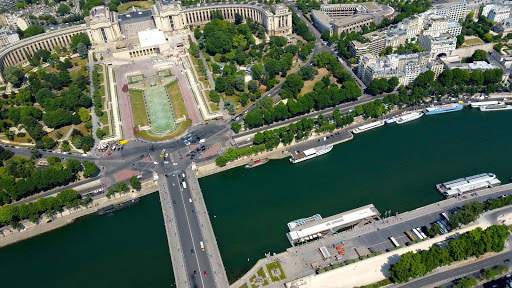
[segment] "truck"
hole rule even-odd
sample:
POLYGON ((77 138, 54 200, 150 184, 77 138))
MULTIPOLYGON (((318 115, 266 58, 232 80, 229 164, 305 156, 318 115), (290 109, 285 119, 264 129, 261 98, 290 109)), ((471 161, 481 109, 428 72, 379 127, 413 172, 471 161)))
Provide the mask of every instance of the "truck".
POLYGON ((185 188, 186 190, 187 186, 185 181, 184 180, 182 183, 183 188, 185 188))
POLYGON ((200 246, 203 252, 204 251, 205 251, 204 245, 203 241, 200 241, 200 246))
POLYGON ((166 149, 163 149, 159 157, 163 159, 165 157, 166 149))

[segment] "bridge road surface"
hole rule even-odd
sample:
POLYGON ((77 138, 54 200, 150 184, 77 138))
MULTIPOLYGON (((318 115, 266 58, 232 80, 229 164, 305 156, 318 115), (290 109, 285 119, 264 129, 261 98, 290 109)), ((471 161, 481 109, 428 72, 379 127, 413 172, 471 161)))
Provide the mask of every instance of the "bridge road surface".
MULTIPOLYGON (((190 201, 192 197, 189 184, 186 177, 181 176, 186 172, 176 172, 174 173, 169 173, 167 177, 168 190, 172 201, 175 214, 176 225, 180 239, 187 279, 187 283, 176 282, 177 287, 209 288, 213 288, 217 287, 215 281, 208 257, 208 251, 201 251, 200 242, 203 241, 201 231, 201 227, 196 214, 194 203, 190 201), (184 188, 183 182, 186 182, 186 188, 184 188), (205 270, 208 275, 203 275, 205 270), (198 274, 194 277, 194 271, 198 274), (192 254, 191 250, 195 251, 192 254)), ((166 176, 160 173, 159 177, 166 177, 166 176)))

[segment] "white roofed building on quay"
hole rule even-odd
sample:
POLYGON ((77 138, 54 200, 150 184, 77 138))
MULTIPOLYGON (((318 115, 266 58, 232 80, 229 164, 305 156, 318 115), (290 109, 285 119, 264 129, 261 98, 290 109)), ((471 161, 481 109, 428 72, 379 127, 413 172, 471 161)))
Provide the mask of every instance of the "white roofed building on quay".
POLYGON ((310 222, 306 224, 292 228, 290 226, 290 231, 286 234, 288 239, 292 245, 305 242, 333 234, 340 229, 368 221, 374 218, 378 218, 380 214, 373 204, 365 206, 319 220, 310 222))

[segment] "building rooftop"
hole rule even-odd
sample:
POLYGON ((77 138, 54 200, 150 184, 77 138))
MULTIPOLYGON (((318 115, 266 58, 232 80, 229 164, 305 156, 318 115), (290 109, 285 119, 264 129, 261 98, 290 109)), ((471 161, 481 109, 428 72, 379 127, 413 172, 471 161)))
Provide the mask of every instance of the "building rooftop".
POLYGON ((139 11, 131 12, 124 14, 118 14, 118 20, 121 21, 121 24, 132 23, 150 19, 152 15, 152 11, 150 10, 145 10, 143 11, 139 11))
POLYGON ((335 25, 340 26, 344 26, 352 24, 355 22, 367 20, 370 20, 374 18, 372 15, 360 14, 357 15, 349 16, 335 19, 334 22, 335 25))

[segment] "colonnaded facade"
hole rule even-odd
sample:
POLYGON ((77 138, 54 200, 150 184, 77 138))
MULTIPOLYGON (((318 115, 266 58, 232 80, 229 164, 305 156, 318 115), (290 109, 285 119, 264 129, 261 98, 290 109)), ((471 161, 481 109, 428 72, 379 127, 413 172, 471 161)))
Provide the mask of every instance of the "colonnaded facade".
MULTIPOLYGON (((244 21, 248 18, 263 25, 269 35, 286 35, 292 33, 292 13, 284 4, 278 4, 270 6, 255 2, 232 2, 208 3, 182 7, 180 2, 158 2, 148 10, 131 12, 126 14, 116 13, 103 6, 94 7, 86 19, 86 24, 79 25, 37 35, 11 44, 0 50, 0 72, 5 67, 10 66, 27 65, 34 53, 40 49, 45 49, 53 53, 55 46, 69 47, 72 36, 81 33, 87 33, 95 50, 100 51, 104 49, 114 50, 118 48, 117 43, 136 36, 139 32, 156 29, 165 34, 168 42, 172 42, 172 37, 175 31, 183 31, 189 27, 202 25, 211 21, 211 13, 218 10, 227 21, 234 21, 236 13, 241 15, 244 21)), ((129 55, 152 55, 161 50, 163 46, 142 47, 136 43, 130 49, 129 55)), ((0 84, 5 84, 2 74, 0 76, 0 84)))

